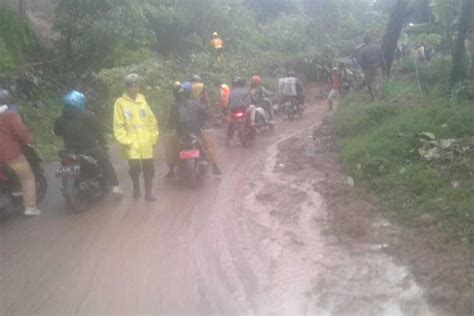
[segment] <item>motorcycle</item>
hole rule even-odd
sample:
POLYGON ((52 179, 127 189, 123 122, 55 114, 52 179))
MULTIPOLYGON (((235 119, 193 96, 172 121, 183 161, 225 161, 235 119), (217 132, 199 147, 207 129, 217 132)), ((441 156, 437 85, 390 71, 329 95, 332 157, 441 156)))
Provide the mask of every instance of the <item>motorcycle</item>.
POLYGON ((90 156, 73 152, 61 151, 59 155, 61 165, 56 171, 56 176, 62 180, 62 193, 68 205, 75 211, 82 211, 88 208, 96 201, 108 192, 109 186, 104 174, 97 161, 90 156))
MULTIPOLYGON (((0 217, 5 217, 24 208, 23 201, 23 195, 20 183, 15 174, 7 166, 0 166, 0 217)), ((42 165, 42 161, 34 147, 30 145, 26 145, 22 147, 22 152, 28 162, 29 163, 35 177, 37 202, 40 203, 45 197, 47 190, 47 180, 44 174, 44 170, 42 165)))
POLYGON ((196 188, 202 180, 207 172, 208 167, 208 163, 204 154, 204 152, 197 136, 193 134, 188 134, 188 135, 180 137, 179 142, 179 155, 178 172, 179 178, 183 183, 188 184, 191 188, 196 188))
POLYGON ((250 120, 249 115, 246 108, 238 108, 240 109, 233 110, 231 114, 230 123, 235 132, 237 132, 238 136, 243 147, 247 147, 252 139, 255 138, 256 134, 255 129, 252 129, 250 125, 250 120))
MULTIPOLYGON (((256 107, 255 123, 255 127, 259 130, 264 128, 268 126, 270 130, 273 130, 274 126, 274 124, 270 122, 270 119, 268 114, 263 107, 256 107)), ((272 105, 270 104, 270 106, 274 106, 272 105)))
POLYGON ((293 120, 296 116, 302 117, 304 113, 304 106, 299 104, 298 100, 296 96, 292 97, 288 97, 284 98, 283 103, 283 108, 289 120, 293 120))

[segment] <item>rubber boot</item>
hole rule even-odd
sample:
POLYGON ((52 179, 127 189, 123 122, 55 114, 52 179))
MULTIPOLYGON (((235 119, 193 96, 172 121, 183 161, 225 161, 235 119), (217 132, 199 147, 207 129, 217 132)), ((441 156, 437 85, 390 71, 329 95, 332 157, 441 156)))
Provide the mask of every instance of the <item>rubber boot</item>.
POLYGON ((137 177, 132 177, 133 191, 133 198, 136 200, 140 199, 141 195, 140 185, 139 182, 139 178, 137 177))
POLYGON ((150 202, 154 202, 158 200, 157 199, 153 194, 152 192, 153 180, 153 175, 146 174, 144 175, 145 193, 145 200, 150 202))

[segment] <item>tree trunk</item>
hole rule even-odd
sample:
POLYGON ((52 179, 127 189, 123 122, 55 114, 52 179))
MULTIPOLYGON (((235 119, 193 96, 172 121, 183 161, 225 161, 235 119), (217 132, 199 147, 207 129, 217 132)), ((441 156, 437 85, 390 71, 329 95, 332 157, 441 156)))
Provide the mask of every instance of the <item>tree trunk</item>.
POLYGON ((398 0, 392 9, 385 33, 383 37, 382 48, 383 52, 386 62, 386 73, 388 77, 390 75, 391 69, 393 63, 395 50, 397 47, 401 32, 409 14, 409 0, 398 0))
POLYGON ((469 72, 467 64, 467 60, 465 44, 468 32, 472 22, 474 7, 474 0, 463 0, 457 38, 454 44, 453 57, 453 65, 450 80, 451 86, 453 86, 457 83, 464 80, 468 77, 469 72))

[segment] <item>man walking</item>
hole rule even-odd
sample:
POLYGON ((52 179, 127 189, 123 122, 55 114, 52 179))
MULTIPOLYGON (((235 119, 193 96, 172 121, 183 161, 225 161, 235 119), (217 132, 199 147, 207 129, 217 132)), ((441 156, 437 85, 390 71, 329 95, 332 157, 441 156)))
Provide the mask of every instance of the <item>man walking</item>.
POLYGON ((379 95, 379 82, 381 75, 381 71, 386 72, 386 66, 385 59, 381 47, 373 43, 371 37, 367 35, 364 39, 364 45, 361 49, 359 55, 359 62, 361 67, 365 74, 365 78, 368 89, 371 97, 371 101, 374 102, 379 95))

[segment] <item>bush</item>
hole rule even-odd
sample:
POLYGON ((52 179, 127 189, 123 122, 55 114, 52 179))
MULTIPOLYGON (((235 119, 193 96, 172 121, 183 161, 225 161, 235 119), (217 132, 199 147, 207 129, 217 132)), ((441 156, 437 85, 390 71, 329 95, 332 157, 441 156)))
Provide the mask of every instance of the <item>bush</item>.
POLYGON ((424 91, 430 94, 434 92, 440 95, 449 95, 449 73, 451 72, 452 62, 451 57, 443 56, 438 56, 431 61, 420 64, 419 71, 420 81, 424 91))
POLYGON ((466 80, 456 84, 452 91, 453 97, 458 100, 474 100, 474 80, 466 80))

